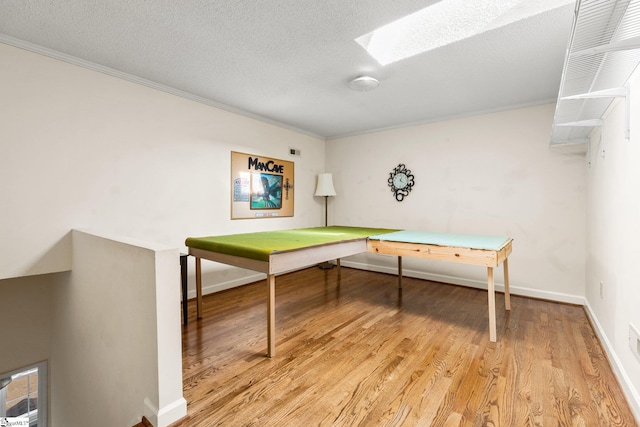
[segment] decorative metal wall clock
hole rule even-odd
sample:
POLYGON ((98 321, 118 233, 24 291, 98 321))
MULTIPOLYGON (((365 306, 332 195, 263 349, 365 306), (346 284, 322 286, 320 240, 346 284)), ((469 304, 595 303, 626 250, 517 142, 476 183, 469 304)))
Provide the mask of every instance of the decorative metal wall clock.
POLYGON ((400 164, 389 173, 388 184, 396 199, 399 202, 403 201, 406 196, 410 193, 415 183, 414 176, 406 167, 404 164, 400 164))

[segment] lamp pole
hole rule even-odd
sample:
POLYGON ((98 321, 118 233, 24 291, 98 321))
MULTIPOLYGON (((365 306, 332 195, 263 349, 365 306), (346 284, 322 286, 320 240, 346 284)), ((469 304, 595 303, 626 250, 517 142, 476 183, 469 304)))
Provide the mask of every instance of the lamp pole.
POLYGON ((325 200, 325 227, 329 226, 328 225, 328 196, 326 195, 324 196, 325 200))
MULTIPOLYGON (((325 198, 325 227, 328 227, 328 196, 335 196, 336 194, 333 184, 332 177, 332 173, 323 173, 318 175, 317 187, 316 188, 315 196, 321 196, 325 198)), ((334 265, 328 261, 317 265, 322 269, 330 269, 334 267, 334 265)), ((339 260, 337 260, 337 265, 339 265, 339 260)))

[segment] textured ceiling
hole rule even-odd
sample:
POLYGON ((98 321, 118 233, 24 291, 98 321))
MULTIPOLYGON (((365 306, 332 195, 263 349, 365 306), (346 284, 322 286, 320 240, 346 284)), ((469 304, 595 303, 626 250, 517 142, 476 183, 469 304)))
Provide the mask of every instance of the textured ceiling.
POLYGON ((381 66, 356 42, 356 38, 394 20, 432 4, 434 0, 273 0, 269 1, 253 0, 146 0, 1 0, 0 5, 0 41, 90 66, 124 73, 119 75, 227 109, 274 122, 315 135, 329 138, 552 101, 557 97, 569 33, 572 25, 574 5, 566 0, 536 0, 549 4, 547 11, 396 63, 381 66), (380 88, 370 92, 355 92, 347 87, 348 80, 362 74, 372 75, 380 81, 380 88))

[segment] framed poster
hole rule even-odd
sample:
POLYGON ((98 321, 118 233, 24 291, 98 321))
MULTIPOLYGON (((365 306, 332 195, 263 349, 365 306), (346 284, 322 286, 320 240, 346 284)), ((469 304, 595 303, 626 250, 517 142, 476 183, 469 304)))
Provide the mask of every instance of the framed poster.
POLYGON ((294 162, 231 151, 231 182, 232 188, 231 219, 267 218, 278 217, 290 217, 294 215, 294 162))

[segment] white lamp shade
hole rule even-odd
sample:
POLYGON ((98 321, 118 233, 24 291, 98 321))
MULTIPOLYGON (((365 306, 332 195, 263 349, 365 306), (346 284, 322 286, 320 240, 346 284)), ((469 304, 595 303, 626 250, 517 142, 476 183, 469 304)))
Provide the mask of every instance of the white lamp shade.
POLYGON ((317 185, 315 193, 315 196, 335 196, 336 194, 333 184, 332 179, 332 173, 323 173, 318 175, 317 185))

